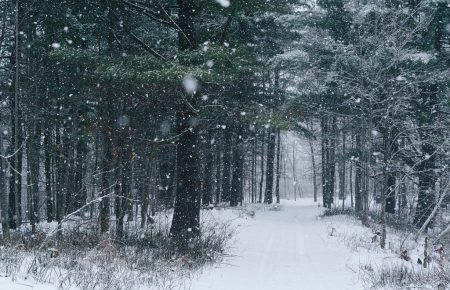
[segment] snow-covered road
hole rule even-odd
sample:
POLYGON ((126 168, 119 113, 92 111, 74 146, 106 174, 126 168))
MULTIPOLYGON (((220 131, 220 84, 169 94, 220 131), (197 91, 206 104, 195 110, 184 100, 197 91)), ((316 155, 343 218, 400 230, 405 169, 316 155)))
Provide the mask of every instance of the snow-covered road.
POLYGON ((270 290, 284 290, 343 289, 364 289, 358 280, 357 269, 352 269, 352 264, 358 254, 352 251, 337 238, 329 235, 331 227, 327 222, 318 218, 320 209, 308 199, 298 202, 283 201, 280 211, 267 210, 257 211, 254 218, 238 221, 239 226, 236 243, 233 252, 235 256, 226 260, 224 264, 205 270, 198 278, 192 281, 189 289, 198 290, 231 290, 270 290))

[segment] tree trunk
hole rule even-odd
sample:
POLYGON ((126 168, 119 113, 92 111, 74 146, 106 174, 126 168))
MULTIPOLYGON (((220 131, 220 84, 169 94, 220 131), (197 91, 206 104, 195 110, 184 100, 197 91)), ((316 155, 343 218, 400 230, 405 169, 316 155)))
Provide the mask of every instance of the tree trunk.
POLYGON ((418 184, 419 190, 416 210, 414 219, 414 223, 416 227, 420 228, 431 214, 435 201, 435 194, 436 174, 434 171, 436 159, 435 154, 436 150, 433 145, 429 144, 425 144, 422 146, 422 150, 424 157, 423 161, 419 164, 418 169, 418 184))
POLYGON ((191 240, 199 235, 200 231, 200 189, 201 185, 199 177, 200 173, 198 150, 198 129, 194 127, 189 131, 191 120, 194 116, 192 112, 186 111, 177 112, 177 131, 180 135, 177 147, 177 191, 173 217, 170 233, 174 240, 176 246, 179 250, 184 251, 188 249, 188 245, 191 240))
POLYGON ((231 128, 227 128, 224 134, 224 142, 223 151, 224 153, 223 158, 222 181, 221 200, 226 202, 230 201, 231 176, 232 158, 232 151, 231 128))
MULTIPOLYGON (((390 170, 387 174, 387 185, 389 189, 388 193, 386 197, 386 212, 392 214, 396 213, 395 212, 396 202, 396 180, 395 173, 394 171, 393 173, 391 168, 390 170)), ((389 142, 390 152, 389 150, 389 155, 387 156, 388 160, 392 159, 392 155, 395 154, 398 149, 397 142, 393 138, 394 134, 395 136, 395 131, 392 130, 394 129, 389 129, 392 131, 389 135, 389 140, 386 141, 389 142)))
POLYGON ((331 208, 333 201, 334 196, 335 174, 335 149, 336 141, 334 135, 336 131, 336 117, 323 117, 321 121, 322 133, 322 185, 323 203, 324 207, 331 208))
MULTIPOLYGON (((360 133, 363 134, 364 141, 362 143, 362 152, 361 156, 362 162, 361 167, 362 165, 362 172, 363 172, 361 189, 362 193, 363 212, 362 215, 362 224, 369 227, 369 173, 370 157, 369 155, 371 151, 371 133, 370 124, 365 119, 363 122, 363 128, 360 133)), ((370 117, 367 119, 371 119, 370 117)))
POLYGON ((76 156, 74 160, 74 190, 73 205, 74 209, 78 209, 86 204, 87 194, 86 189, 84 185, 85 171, 85 163, 87 152, 86 144, 82 135, 79 134, 76 147, 76 156))
MULTIPOLYGON (((198 147, 199 133, 197 124, 198 120, 196 114, 192 109, 197 107, 197 101, 199 97, 198 92, 194 92, 191 96, 187 91, 189 106, 181 100, 178 106, 176 116, 177 135, 179 135, 177 146, 177 163, 176 167, 177 181, 177 185, 176 198, 172 223, 170 233, 177 248, 182 251, 187 250, 189 242, 200 234, 200 198, 201 190, 199 158, 198 147)), ((180 50, 190 50, 197 48, 196 25, 195 14, 199 8, 194 0, 177 0, 178 8, 178 41, 180 50)))
POLYGON ((345 132, 342 132, 342 145, 341 143, 342 148, 341 157, 339 161, 339 196, 342 201, 342 208, 344 209, 345 205, 346 193, 345 195, 346 177, 346 164, 345 160, 346 152, 346 136, 345 132))
POLYGON ((380 244, 381 248, 384 249, 386 242, 386 212, 387 198, 392 190, 390 183, 390 173, 391 151, 392 147, 391 138, 392 130, 389 125, 384 128, 383 137, 384 164, 383 173, 384 179, 381 199, 382 203, 381 204, 381 217, 382 231, 381 235, 380 244))
POLYGON ((257 140, 256 135, 255 135, 252 141, 252 146, 251 165, 251 203, 255 203, 256 201, 256 159, 257 153, 256 155, 257 144, 257 140))
POLYGON ((21 143, 19 140, 21 133, 19 118, 19 82, 20 66, 19 62, 20 54, 20 47, 19 26, 21 13, 19 5, 19 0, 15 0, 14 17, 15 21, 14 36, 14 50, 11 56, 11 67, 13 72, 12 79, 12 85, 11 85, 13 97, 11 99, 11 117, 12 135, 11 133, 12 154, 13 154, 10 166, 11 177, 10 181, 9 202, 9 210, 8 217, 11 229, 16 229, 21 223, 21 178, 22 164, 21 160, 22 155, 19 148, 21 143))
POLYGON ((273 194, 274 172, 274 167, 275 149, 276 137, 275 133, 275 130, 272 126, 269 130, 267 153, 266 177, 266 186, 265 190, 264 203, 270 204, 273 203, 273 194))
POLYGON ((363 150, 361 136, 358 134, 356 134, 356 149, 358 153, 356 162, 355 163, 355 181, 354 179, 355 184, 354 188, 355 188, 354 192, 355 198, 355 209, 358 214, 359 214, 363 211, 362 182, 363 175, 362 168, 361 155, 363 150))
POLYGON ((64 168, 63 164, 64 162, 62 149, 63 145, 61 141, 61 134, 59 126, 56 129, 56 147, 59 149, 56 151, 55 162, 55 180, 54 185, 55 183, 57 188, 56 191, 56 214, 55 218, 59 225, 60 221, 61 222, 64 211, 64 189, 63 187, 64 183, 63 178, 64 168))
POLYGON ((39 180, 40 144, 41 134, 39 124, 34 125, 29 134, 30 138, 28 145, 28 156, 27 161, 29 169, 30 184, 29 191, 29 211, 30 221, 32 229, 32 233, 36 233, 36 225, 39 221, 39 180))
POLYGON ((113 159, 112 150, 112 139, 111 132, 105 128, 103 134, 103 156, 101 170, 101 190, 100 195, 101 199, 99 207, 100 207, 100 232, 103 233, 107 232, 109 229, 110 201, 109 195, 111 191, 110 179, 110 175, 112 175, 112 157, 113 159))
POLYGON ((244 158, 243 137, 242 135, 243 131, 241 125, 237 124, 236 136, 236 140, 233 147, 233 172, 231 188, 230 206, 237 206, 241 200, 242 196, 243 188, 243 176, 244 158))
POLYGON ((131 213, 130 207, 131 189, 132 170, 131 161, 132 153, 131 146, 124 140, 118 144, 119 150, 123 151, 122 152, 119 157, 120 167, 121 167, 120 174, 120 179, 121 188, 120 193, 115 197, 116 201, 116 237, 120 242, 124 237, 124 221, 125 215, 131 213))
MULTIPOLYGON (((439 139, 447 137, 441 136, 437 129, 432 129, 435 125, 438 112, 438 97, 440 88, 435 84, 429 84, 422 87, 420 102, 418 105, 419 127, 419 134, 421 141, 422 152, 421 161, 418 167, 419 191, 414 223, 416 227, 420 228, 424 225, 428 218, 432 213, 435 202, 435 189, 437 178, 435 171, 436 167, 436 159, 437 149, 435 143, 438 136, 439 139)), ((433 46, 440 63, 444 64, 446 60, 445 53, 442 53, 445 36, 444 30, 446 26, 444 25, 446 14, 446 1, 439 1, 438 5, 431 24, 431 28, 434 33, 433 42, 433 46)), ((432 226, 432 220, 428 223, 427 227, 432 226)))
MULTIPOLYGON (((2 232, 3 238, 9 238, 9 228, 8 211, 9 213, 8 204, 8 193, 6 187, 6 176, 5 172, 6 168, 4 158, 0 157, 0 188, 1 218, 2 232)), ((3 144, 3 134, 0 133, 0 154, 5 155, 3 144)))
POLYGON ((261 166, 260 164, 261 170, 261 174, 259 186, 259 195, 258 202, 261 203, 262 203, 262 197, 264 178, 264 151, 265 137, 265 133, 264 128, 262 133, 261 140, 261 166))
POLYGON ((222 175, 222 156, 221 158, 222 150, 222 138, 220 138, 220 132, 218 131, 216 135, 215 150, 215 176, 214 178, 215 184, 214 203, 216 204, 220 203, 221 197, 222 175))
POLYGON ((277 132, 277 141, 278 139, 277 147, 277 151, 276 156, 277 160, 276 169, 276 187, 275 191, 276 199, 276 203, 280 203, 280 181, 281 169, 280 165, 281 151, 281 138, 280 129, 278 129, 277 132))
POLYGON ((204 178, 203 196, 202 201, 202 205, 208 205, 212 203, 213 185, 213 175, 214 151, 213 140, 212 136, 212 132, 207 132, 206 141, 206 149, 205 147, 206 153, 206 159, 204 173, 205 173, 204 178))
POLYGON ((143 171, 141 175, 142 180, 140 180, 140 192, 141 206, 140 213, 141 219, 140 228, 144 228, 147 222, 147 218, 149 205, 149 199, 151 191, 152 186, 152 182, 153 168, 151 159, 144 154, 142 163, 143 167, 143 171))
POLYGON ((44 143, 45 159, 44 163, 45 177, 46 203, 46 210, 47 222, 52 222, 54 219, 54 198, 52 188, 51 168, 52 166, 51 150, 52 146, 51 133, 52 130, 48 123, 44 133, 44 143))
POLYGON ((309 144, 310 148, 311 159, 313 175, 313 184, 314 198, 314 202, 317 202, 318 189, 317 180, 317 172, 315 156, 314 145, 312 140, 310 139, 308 139, 309 144))

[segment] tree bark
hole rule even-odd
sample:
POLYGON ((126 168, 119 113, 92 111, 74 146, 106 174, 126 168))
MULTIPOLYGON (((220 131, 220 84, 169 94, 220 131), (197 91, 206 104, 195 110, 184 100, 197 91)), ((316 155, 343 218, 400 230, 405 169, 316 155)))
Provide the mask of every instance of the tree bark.
MULTIPOLYGON (((201 188, 198 146, 199 135, 197 114, 193 109, 197 107, 198 91, 188 96, 187 95, 190 105, 183 103, 178 104, 176 116, 176 133, 180 136, 177 143, 177 164, 176 168, 177 180, 177 185, 176 198, 172 223, 170 233, 173 238, 176 247, 182 251, 186 251, 191 240, 199 236, 200 232, 200 210, 201 188)), ((178 37, 179 49, 183 51, 197 48, 196 24, 195 15, 199 9, 194 0, 177 0, 178 8, 178 27, 179 25, 178 37)))
POLYGON ((221 196, 222 176, 222 156, 221 158, 222 150, 222 138, 220 138, 220 132, 218 131, 216 135, 215 150, 215 170, 214 183, 215 181, 214 203, 216 204, 220 203, 221 196))
POLYGON ((212 136, 212 132, 207 132, 206 141, 206 151, 205 155, 206 161, 204 172, 204 183, 203 192, 202 205, 208 205, 212 203, 213 185, 213 177, 214 149, 212 142, 213 138, 212 136))
POLYGON ((52 145, 51 134, 52 130, 48 123, 44 133, 44 148, 45 154, 44 158, 45 158, 44 164, 45 178, 46 202, 46 212, 47 222, 52 222, 54 219, 54 197, 52 189, 52 175, 51 170, 52 166, 51 149, 52 145))
POLYGON ((322 187, 323 203, 324 207, 331 208, 333 201, 334 197, 335 175, 335 152, 336 142, 335 138, 336 126, 336 117, 323 117, 321 121, 322 135, 322 187))
POLYGON ((356 149, 358 153, 357 159, 355 163, 355 178, 354 182, 355 184, 354 188, 355 202, 355 209, 358 214, 359 214, 363 211, 362 182, 363 174, 361 158, 363 148, 362 147, 362 142, 360 134, 356 134, 355 141, 356 145, 356 149))
MULTIPOLYGON (((8 211, 9 213, 8 204, 8 193, 6 187, 6 176, 5 172, 6 168, 5 163, 6 163, 3 157, 0 157, 0 188, 1 218, 2 232, 3 238, 9 238, 9 228, 8 211)), ((5 155, 3 144, 3 134, 0 133, 0 154, 5 155)))
POLYGON ((113 159, 112 150, 112 139, 111 132, 105 127, 103 134, 103 152, 101 180, 101 190, 100 195, 101 199, 99 207, 100 207, 100 232, 103 233, 107 232, 109 229, 110 201, 109 195, 111 191, 110 186, 110 175, 112 175, 112 157, 113 159))
POLYGON ((231 190, 230 202, 230 206, 237 206, 241 200, 242 192, 243 190, 242 185, 243 177, 244 157, 243 138, 242 133, 242 128, 240 124, 237 124, 236 136, 236 140, 233 147, 233 172, 231 190))
POLYGON ((308 139, 309 144, 310 148, 311 159, 313 174, 313 180, 314 202, 317 202, 318 191, 317 178, 317 174, 316 161, 314 147, 313 141, 310 139, 308 139))
POLYGON ((261 165, 260 163, 261 171, 261 175, 259 185, 259 195, 258 202, 261 203, 262 203, 263 184, 264 182, 264 151, 265 137, 265 133, 264 128, 262 133, 261 140, 261 165))
POLYGON ((186 111, 177 112, 177 131, 180 135, 177 147, 177 191, 173 219, 170 231, 176 246, 179 250, 183 251, 187 250, 188 245, 190 241, 198 236, 200 232, 200 189, 201 185, 199 177, 200 173, 198 152, 197 148, 198 144, 198 135, 197 128, 193 128, 189 131, 191 119, 195 117, 192 112, 186 111))
POLYGON ((276 156, 277 160, 276 167, 276 184, 275 191, 276 199, 276 203, 280 203, 280 181, 281 169, 280 165, 281 153, 281 138, 280 129, 278 129, 277 132, 277 141, 278 139, 277 147, 277 151, 276 156))
POLYGON ((346 133, 342 131, 342 141, 341 148, 342 148, 340 161, 339 164, 339 196, 342 201, 342 207, 344 210, 345 204, 346 194, 345 190, 346 182, 346 164, 345 160, 346 152, 346 133))
POLYGON ((20 111, 19 104, 19 82, 20 66, 19 62, 20 54, 20 45, 19 26, 21 13, 19 4, 19 0, 15 0, 14 17, 15 21, 14 36, 14 50, 11 56, 11 67, 13 72, 12 79, 12 85, 11 85, 13 97, 11 99, 11 121, 12 131, 11 138, 12 136, 11 144, 13 145, 12 150, 13 155, 11 164, 10 165, 11 173, 9 197, 9 227, 12 229, 16 229, 21 223, 21 213, 22 215, 21 206, 21 181, 22 163, 21 159, 22 155, 19 149, 21 132, 19 118, 20 111))
POLYGON ((227 128, 224 133, 224 137, 223 156, 223 162, 222 177, 221 200, 226 202, 230 201, 231 178, 232 162, 232 158, 233 154, 232 149, 233 144, 232 143, 231 128, 227 128))
POLYGON ((276 138, 275 131, 275 130, 272 126, 269 130, 268 142, 267 153, 266 178, 266 186, 265 190, 264 203, 270 204, 273 203, 273 194, 274 172, 274 168, 275 148, 276 138))
POLYGON ((28 188, 29 192, 29 213, 30 221, 32 229, 32 233, 36 233, 36 225, 39 221, 39 179, 40 145, 41 134, 39 124, 35 124, 29 134, 30 138, 28 145, 28 156, 27 160, 29 171, 29 179, 30 187, 28 188))

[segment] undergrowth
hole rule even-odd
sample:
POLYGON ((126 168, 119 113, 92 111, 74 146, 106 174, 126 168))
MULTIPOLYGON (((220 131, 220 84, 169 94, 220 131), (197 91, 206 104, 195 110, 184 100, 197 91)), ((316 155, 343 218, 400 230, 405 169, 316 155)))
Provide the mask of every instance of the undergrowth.
POLYGON ((4 276, 21 279, 33 279, 37 281, 54 284, 63 289, 76 286, 82 289, 136 289, 143 285, 154 289, 172 289, 179 288, 185 279, 191 276, 206 264, 219 262, 226 254, 233 232, 231 224, 215 222, 203 224, 200 237, 191 241, 189 245, 189 251, 182 254, 177 252, 168 234, 168 224, 153 225, 145 229, 138 229, 132 230, 120 241, 114 240, 109 232, 99 236, 96 227, 87 225, 65 228, 62 234, 51 236, 47 230, 40 228, 36 233, 32 234, 26 230, 21 232, 12 232, 10 238, 2 240, 0 244, 0 273, 4 276))

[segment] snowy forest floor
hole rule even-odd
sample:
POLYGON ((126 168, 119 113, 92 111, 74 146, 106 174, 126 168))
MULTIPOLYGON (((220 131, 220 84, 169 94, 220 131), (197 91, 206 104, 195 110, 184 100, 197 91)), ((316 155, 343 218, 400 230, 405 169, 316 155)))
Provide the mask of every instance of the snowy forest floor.
MULTIPOLYGON (((387 247, 382 251, 377 242, 373 241, 375 229, 363 227, 358 220, 350 216, 321 217, 323 210, 309 198, 295 201, 282 200, 281 205, 248 205, 234 209, 223 209, 205 210, 202 214, 214 220, 229 222, 237 229, 228 254, 220 264, 207 265, 192 275, 180 279, 177 283, 172 285, 173 289, 212 290, 253 290, 277 289, 281 290, 344 289, 360 289, 390 287, 404 288, 418 285, 423 289, 436 289, 440 283, 444 290, 448 277, 448 260, 436 254, 430 244, 431 263, 426 270, 416 262, 423 254, 423 239, 415 241, 406 233, 398 232, 388 229, 387 247), (400 257, 400 248, 407 251, 407 261, 400 257)), ((0 277, 0 289, 21 290, 25 289, 54 290, 55 286, 34 282, 32 278, 16 277, 14 282, 10 277, 0 277)))

